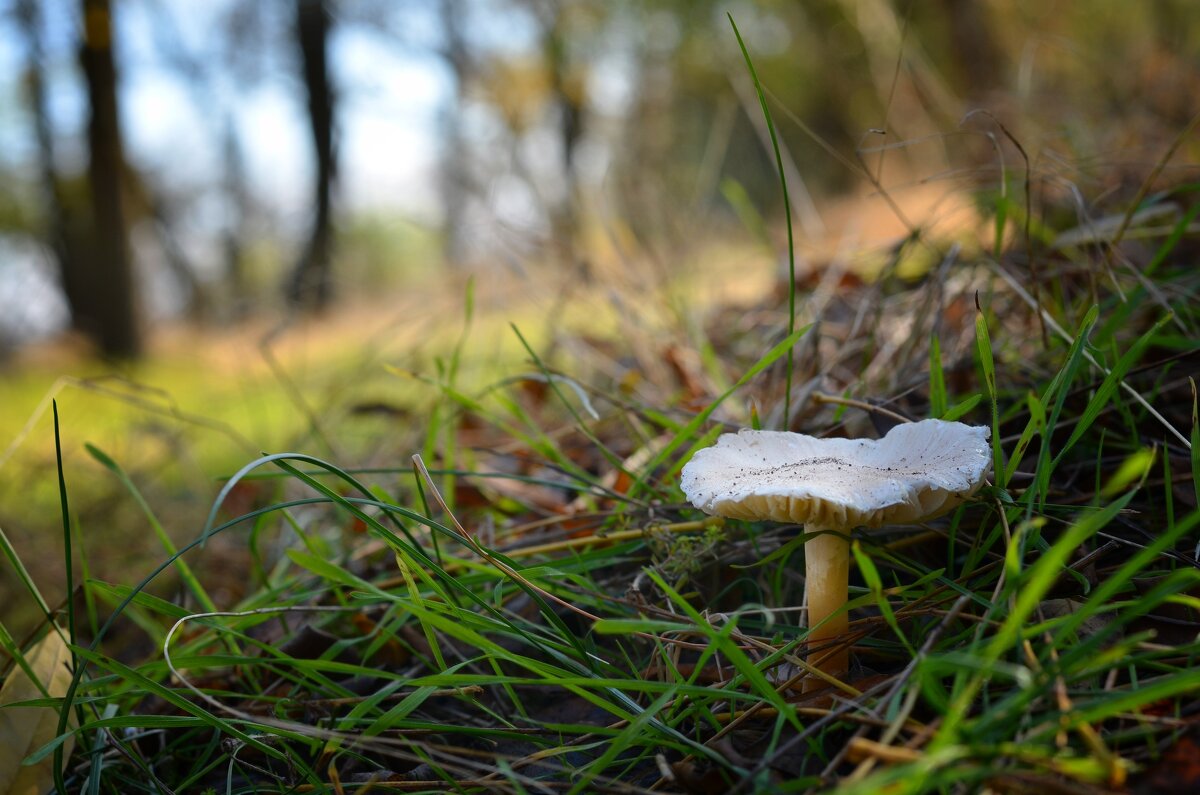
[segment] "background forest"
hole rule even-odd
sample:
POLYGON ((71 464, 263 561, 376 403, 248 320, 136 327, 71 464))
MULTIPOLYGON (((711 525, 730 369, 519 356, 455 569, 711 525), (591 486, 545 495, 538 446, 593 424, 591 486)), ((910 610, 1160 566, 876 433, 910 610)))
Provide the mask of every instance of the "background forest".
POLYGON ((938 196, 968 201, 977 187, 997 188, 997 168, 1019 158, 997 123, 1024 142, 1048 192, 1075 187, 1088 198, 1120 187, 1164 146, 1191 114, 1197 20, 1186 2, 1155 2, 1133 12, 1121 3, 988 4, 955 0, 776 3, 459 1, 190 3, 13 0, 0 9, 4 64, 0 228, 5 253, 0 336, 6 350, 69 326, 83 332, 104 355, 141 353, 158 320, 185 318, 204 328, 282 309, 323 309, 333 301, 402 288, 420 276, 473 267, 508 274, 539 261, 585 273, 619 247, 675 263, 689 259, 698 230, 724 240, 745 240, 739 208, 778 220, 780 200, 765 124, 724 14, 738 18, 764 84, 788 121, 779 125, 804 250, 841 231, 814 199, 870 191, 855 165, 887 152, 889 169, 878 176, 893 190, 932 183, 938 196))
POLYGON ((1200 17, 1189 2, 873 0, 0 0, 0 608, 0 747, 0 794, 19 775, 69 792, 438 791, 489 792, 1149 792, 1200 786, 1188 756, 1196 750, 1200 424, 1197 420, 1200 17), (928 416, 990 427, 991 479, 967 506, 934 521, 854 532, 847 676, 814 673, 805 620, 802 527, 707 518, 678 491, 680 468, 721 432, 749 426, 861 438, 928 416))

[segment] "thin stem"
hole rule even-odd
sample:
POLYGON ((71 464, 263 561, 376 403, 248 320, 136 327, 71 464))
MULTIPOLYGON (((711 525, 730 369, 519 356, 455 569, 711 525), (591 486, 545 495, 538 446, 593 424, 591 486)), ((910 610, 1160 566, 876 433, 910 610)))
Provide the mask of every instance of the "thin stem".
POLYGON ((849 548, 849 536, 823 528, 809 525, 805 527, 806 533, 820 533, 805 543, 806 588, 808 608, 809 648, 818 650, 810 653, 810 662, 822 671, 838 676, 849 669, 849 647, 820 648, 843 641, 848 631, 848 612, 844 609, 848 596, 849 548))
MULTIPOLYGON (((795 333, 796 315, 795 243, 790 200, 782 155, 773 120, 763 87, 744 41, 731 14, 726 13, 731 25, 755 87, 770 137, 780 181, 783 201, 788 243, 789 280, 788 285, 788 336, 795 333)), ((789 348, 787 355, 784 409, 781 428, 785 431, 789 429, 791 417, 790 409, 794 363, 794 348, 789 348)))
POLYGON ((910 418, 881 406, 850 398, 825 394, 821 392, 814 392, 811 396, 812 401, 817 404, 835 404, 858 408, 865 411, 880 414, 891 418, 901 423, 913 422, 910 418))

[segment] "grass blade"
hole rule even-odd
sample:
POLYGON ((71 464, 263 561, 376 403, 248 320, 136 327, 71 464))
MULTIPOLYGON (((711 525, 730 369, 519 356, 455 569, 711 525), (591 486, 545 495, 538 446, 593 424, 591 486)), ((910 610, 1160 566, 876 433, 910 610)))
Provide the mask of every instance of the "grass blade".
POLYGON ((929 383, 930 417, 944 418, 948 411, 948 402, 939 339, 938 334, 932 333, 930 339, 929 366, 929 383))
MULTIPOLYGON (((773 148, 783 198, 788 244, 789 281, 788 286, 788 325, 787 329, 789 339, 795 332, 796 313, 795 298, 796 289, 795 268, 795 248, 791 206, 783 160, 774 123, 761 82, 745 43, 731 13, 726 13, 728 17, 755 88, 760 104, 773 148)), ((782 429, 787 430, 790 426, 791 415, 790 411, 791 391, 794 363, 794 352, 789 348, 787 353, 786 376, 782 429)))
POLYGON ((1056 465, 1091 426, 1102 410, 1114 396, 1126 373, 1136 363, 1161 329, 1173 319, 1173 315, 1168 314, 1158 321, 1130 347, 1109 372, 1082 413, 1066 443, 1061 447, 1054 460, 1056 465))
POLYGON ((1001 443, 996 373, 991 342, 986 320, 982 311, 977 309, 975 325, 978 356, 991 409, 991 441, 993 452, 993 471, 999 473, 1005 471, 1001 443))

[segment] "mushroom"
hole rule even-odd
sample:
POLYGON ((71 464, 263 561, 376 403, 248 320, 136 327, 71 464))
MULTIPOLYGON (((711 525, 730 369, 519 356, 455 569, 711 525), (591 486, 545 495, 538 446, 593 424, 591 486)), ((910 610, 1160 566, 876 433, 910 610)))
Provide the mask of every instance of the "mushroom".
MULTIPOLYGON (((845 635, 848 627, 847 612, 841 610, 848 598, 849 532, 856 527, 876 527, 889 523, 915 523, 943 514, 963 502, 980 487, 991 465, 990 428, 932 419, 895 426, 881 439, 816 438, 798 433, 752 430, 723 434, 714 446, 698 451, 682 469, 681 488, 690 501, 706 513, 743 520, 771 520, 804 524, 806 533, 815 536, 805 543, 806 581, 810 646, 845 635)), ((816 667, 834 676, 846 672, 850 660, 845 646, 815 661, 816 667)))

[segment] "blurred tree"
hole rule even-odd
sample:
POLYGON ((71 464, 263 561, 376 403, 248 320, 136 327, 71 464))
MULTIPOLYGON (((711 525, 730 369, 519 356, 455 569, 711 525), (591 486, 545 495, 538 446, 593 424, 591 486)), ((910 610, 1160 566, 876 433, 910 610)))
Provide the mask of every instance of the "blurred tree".
POLYGON ((332 0, 296 0, 296 34, 301 56, 303 78, 308 100, 307 107, 316 163, 316 176, 314 184, 314 214, 307 244, 291 275, 287 290, 287 298, 293 306, 315 310, 326 308, 332 299, 331 265, 333 244, 332 193, 337 170, 336 148, 334 138, 336 96, 331 80, 328 60, 329 42, 333 25, 332 0))
MULTIPOLYGON (((252 187, 247 160, 246 144, 237 122, 237 114, 232 99, 226 98, 220 135, 222 159, 221 189, 224 194, 226 213, 222 236, 224 289, 227 299, 224 304, 231 317, 241 317, 249 313, 254 305, 248 252, 251 247, 254 220, 263 209, 252 187)), ((267 39, 272 26, 266 15, 269 10, 265 3, 237 3, 231 6, 217 35, 218 62, 226 66, 231 94, 262 83, 266 54, 262 42, 267 39)))
POLYGON ((551 122, 557 129, 561 191, 547 203, 552 242, 558 261, 573 268, 582 267, 577 239, 579 232, 576 208, 579 200, 575 163, 575 152, 584 133, 584 80, 580 67, 573 63, 569 49, 583 40, 581 25, 570 26, 571 18, 578 18, 587 11, 574 3, 567 3, 560 0, 534 0, 530 5, 539 26, 539 42, 544 68, 548 77, 546 102, 551 122))
MULTIPOLYGON (((966 108, 987 107, 1034 151, 1050 140, 1064 152, 1104 151, 1137 143, 1148 149, 1192 118, 1198 27, 1189 0, 1164 0, 1134 14, 1113 0, 1055 11, 1038 3, 1001 4, 982 0, 654 0, 355 0, 279 0, 199 4, 181 0, 9 0, 28 54, 24 77, 33 145, 0 200, 10 233, 41 242, 57 263, 74 323, 110 353, 136 352, 139 343, 130 232, 144 273, 172 299, 200 298, 206 290, 222 319, 281 295, 297 307, 324 307, 332 298, 334 281, 356 261, 349 237, 339 240, 350 256, 334 265, 334 193, 347 163, 338 125, 343 114, 356 142, 370 140, 359 123, 395 122, 419 103, 357 102, 360 95, 392 96, 391 68, 404 61, 429 76, 434 58, 444 67, 433 88, 444 96, 436 137, 446 263, 553 261, 582 271, 592 243, 677 260, 690 242, 724 235, 738 222, 720 188, 733 180, 773 229, 782 209, 774 156, 758 101, 725 13, 733 13, 767 91, 802 237, 820 237, 821 219, 802 199, 805 184, 817 195, 865 187, 864 166, 889 189, 935 174, 971 173, 996 185, 995 151, 980 135, 956 135, 966 108), (190 102, 203 129, 186 133, 204 156, 180 169, 171 140, 131 154, 138 171, 123 163, 112 36, 134 31, 122 72, 136 93, 150 86, 190 102), (280 99, 302 82, 312 168, 311 217, 295 240, 283 218, 294 203, 253 182, 263 164, 261 135, 289 122, 280 99), (75 56, 68 42, 82 8, 87 139, 76 135, 62 62, 75 56), (353 44, 381 35, 395 63, 366 66, 353 44), (91 149, 85 180, 70 154, 91 149), (238 116, 263 99, 252 120, 238 116), (1116 114, 1140 125, 1105 123, 1116 114), (113 32, 113 6, 123 27, 113 32)), ((1071 180, 1098 178, 1114 164, 1096 160, 1071 180)), ((166 128, 156 118, 147 137, 151 141, 166 128)))
POLYGON ((37 163, 44 219, 42 233, 48 243, 58 269, 63 290, 72 308, 81 300, 84 289, 80 269, 72 267, 71 232, 69 217, 62 192, 56 163, 54 134, 49 115, 49 107, 44 70, 45 58, 43 42, 41 4, 40 0, 20 0, 16 9, 18 22, 25 37, 28 56, 25 72, 25 84, 37 145, 37 163))
POLYGON ((117 91, 117 75, 113 53, 114 27, 110 0, 81 0, 83 22, 80 61, 85 78, 90 112, 87 133, 89 156, 88 170, 93 242, 86 256, 81 251, 65 260, 64 283, 75 324, 94 337, 104 354, 121 357, 136 356, 143 350, 134 276, 128 246, 123 184, 125 165, 117 91))
MULTIPOLYGON (((169 4, 154 3, 148 6, 158 55, 164 64, 190 93, 196 107, 206 109, 205 117, 212 137, 219 140, 223 167, 219 186, 189 185, 180 190, 168 169, 159 174, 145 175, 147 194, 153 225, 165 263, 184 295, 184 309, 193 321, 206 321, 220 307, 223 320, 238 315, 245 305, 241 265, 245 220, 248 212, 244 170, 240 161, 240 143, 229 106, 219 89, 220 71, 209 66, 222 61, 191 49, 181 33, 175 12, 169 4), (181 241, 181 229, 186 225, 183 221, 208 191, 222 191, 230 208, 222 242, 226 257, 223 284, 215 285, 201 278, 199 262, 194 261, 181 241), (215 294, 223 294, 226 300, 217 303, 215 294)), ((231 25, 212 38, 221 46, 225 37, 236 37, 238 27, 231 25)), ((231 17, 240 6, 234 6, 227 14, 231 17)))
POLYGON ((443 219, 443 256, 449 266, 457 268, 465 264, 468 256, 465 228, 467 208, 471 191, 468 147, 463 130, 462 110, 474 72, 474 60, 463 29, 465 12, 464 0, 442 0, 439 7, 443 42, 439 54, 449 68, 454 84, 450 106, 443 109, 440 118, 442 144, 440 155, 439 182, 443 219))
POLYGON ((224 321, 245 316, 255 302, 245 265, 252 218, 258 209, 250 185, 242 136, 236 118, 236 99, 240 92, 262 83, 262 60, 273 46, 267 32, 271 25, 263 16, 272 9, 260 3, 234 3, 224 10, 215 29, 197 49, 189 46, 179 26, 178 15, 169 3, 149 3, 158 55, 188 89, 197 108, 205 108, 209 134, 219 145, 221 167, 215 182, 196 190, 170 192, 169 179, 157 186, 155 217, 165 222, 187 213, 207 195, 219 195, 224 212, 219 232, 222 261, 215 284, 200 281, 196 265, 186 261, 177 242, 178 232, 171 223, 157 223, 162 249, 175 255, 168 261, 181 284, 188 290, 192 318, 224 321))
POLYGON ((245 314, 249 305, 246 299, 247 281, 244 267, 248 220, 251 210, 251 201, 242 146, 232 114, 227 112, 224 119, 222 137, 222 154, 223 170, 222 187, 228 203, 227 220, 225 224, 222 245, 224 256, 224 277, 226 291, 231 300, 226 303, 231 307, 230 314, 235 317, 245 314))
POLYGON ((116 99, 116 72, 113 60, 111 10, 107 2, 82 2, 84 37, 79 50, 79 64, 86 80, 89 114, 87 136, 89 158, 86 182, 79 175, 59 173, 45 68, 43 4, 37 0, 19 0, 14 11, 26 43, 25 87, 36 144, 36 170, 41 199, 40 222, 34 221, 22 232, 42 239, 53 256, 74 327, 93 340, 104 355, 122 357, 135 356, 142 350, 135 282, 129 257, 124 206, 128 188, 116 99))

